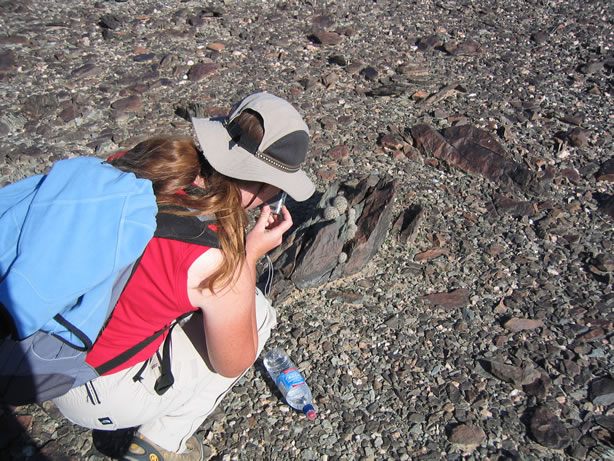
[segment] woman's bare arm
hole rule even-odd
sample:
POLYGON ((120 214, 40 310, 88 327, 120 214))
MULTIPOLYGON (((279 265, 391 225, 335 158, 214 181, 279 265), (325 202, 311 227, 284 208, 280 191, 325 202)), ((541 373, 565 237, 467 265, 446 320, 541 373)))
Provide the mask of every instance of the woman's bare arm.
POLYGON ((258 345, 255 311, 256 264, 259 258, 280 244, 284 232, 292 226, 291 217, 287 209, 283 208, 284 220, 279 222, 271 215, 269 206, 265 206, 253 229, 248 233, 246 241, 246 259, 244 264, 236 270, 233 280, 228 286, 219 289, 214 293, 208 290, 201 290, 197 288, 199 284, 213 274, 222 261, 222 254, 220 250, 210 249, 202 255, 193 263, 188 272, 188 295, 192 304, 203 311, 203 316, 208 358, 217 373, 229 377, 237 377, 255 361, 258 345))

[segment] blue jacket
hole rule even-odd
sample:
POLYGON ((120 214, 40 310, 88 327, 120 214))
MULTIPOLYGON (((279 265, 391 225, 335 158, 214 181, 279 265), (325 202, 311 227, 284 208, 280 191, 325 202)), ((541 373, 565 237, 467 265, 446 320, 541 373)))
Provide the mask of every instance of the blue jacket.
POLYGON ((125 173, 96 158, 80 157, 57 162, 47 175, 33 176, 0 189, 0 301, 13 318, 19 339, 25 338, 40 329, 51 333, 78 347, 87 347, 87 341, 94 342, 108 314, 112 288, 120 272, 139 257, 155 231, 157 207, 150 180, 136 178, 132 173, 125 173), (65 321, 81 331, 87 339, 80 338, 64 325, 65 321), (59 312, 63 319, 55 317, 59 312))

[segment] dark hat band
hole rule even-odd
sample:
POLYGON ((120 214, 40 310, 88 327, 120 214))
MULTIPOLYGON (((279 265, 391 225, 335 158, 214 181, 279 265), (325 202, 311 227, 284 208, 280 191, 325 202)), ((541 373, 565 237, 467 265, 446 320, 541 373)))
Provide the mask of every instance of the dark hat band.
MULTIPOLYGON (((300 170, 300 163, 297 165, 289 165, 270 155, 272 152, 283 154, 280 150, 284 150, 286 143, 283 142, 283 138, 272 145, 264 151, 258 150, 259 143, 247 133, 242 128, 235 120, 223 123, 230 136, 232 141, 257 158, 282 171, 292 173, 300 170)), ((309 139, 308 134, 303 132, 305 136, 301 136, 299 132, 294 132, 286 136, 287 140, 298 144, 296 148, 302 155, 302 160, 304 160, 309 139), (301 153, 304 149, 305 153, 301 153)))

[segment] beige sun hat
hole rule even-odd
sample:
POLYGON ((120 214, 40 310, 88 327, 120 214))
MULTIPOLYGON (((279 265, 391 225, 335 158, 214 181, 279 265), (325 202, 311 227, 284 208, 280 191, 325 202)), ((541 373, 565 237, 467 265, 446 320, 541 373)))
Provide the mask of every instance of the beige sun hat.
POLYGON ((237 105, 226 120, 198 118, 192 118, 192 123, 205 157, 216 171, 232 178, 266 183, 278 187, 297 201, 303 201, 309 198, 315 190, 315 186, 301 168, 307 154, 309 139, 308 127, 298 112, 288 101, 266 92, 260 92, 248 96, 237 105), (256 144, 250 137, 245 135, 239 125, 232 122, 246 109, 256 112, 264 121, 264 135, 260 144, 256 144))

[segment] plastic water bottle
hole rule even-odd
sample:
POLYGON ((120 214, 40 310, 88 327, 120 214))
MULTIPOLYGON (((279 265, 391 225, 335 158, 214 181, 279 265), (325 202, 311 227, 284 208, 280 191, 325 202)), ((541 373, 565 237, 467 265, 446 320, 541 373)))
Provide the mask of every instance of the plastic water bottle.
POLYGON ((272 379, 276 384, 288 404, 295 409, 303 411, 311 421, 316 418, 316 412, 311 404, 312 400, 312 395, 310 390, 302 375, 291 361, 284 351, 276 348, 267 352, 263 360, 264 365, 272 379))

